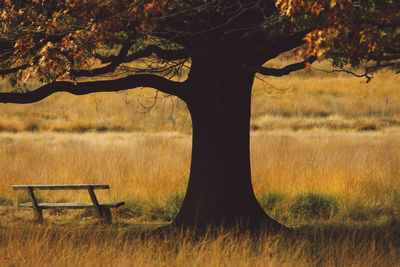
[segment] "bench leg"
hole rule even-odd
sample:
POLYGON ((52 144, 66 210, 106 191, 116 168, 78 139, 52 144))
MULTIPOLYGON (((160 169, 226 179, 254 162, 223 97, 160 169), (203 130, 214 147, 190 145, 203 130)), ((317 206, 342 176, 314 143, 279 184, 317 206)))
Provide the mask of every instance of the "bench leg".
POLYGON ((43 222, 43 215, 42 210, 38 205, 36 198, 34 194, 33 189, 30 185, 27 189, 28 192, 31 199, 33 211, 34 211, 35 218, 36 222, 41 223, 43 222))
POLYGON ((111 224, 112 222, 112 216, 110 208, 102 207, 100 207, 100 214, 101 212, 100 218, 100 222, 106 224, 111 224))
POLYGON ((42 222, 43 224, 43 214, 41 209, 40 208, 38 209, 34 209, 34 218, 36 222, 41 224, 42 222))
POLYGON ((94 189, 93 191, 93 186, 89 185, 88 191, 90 195, 91 199, 99 217, 101 223, 107 224, 111 224, 112 222, 111 212, 110 209, 100 205, 95 194, 94 189))

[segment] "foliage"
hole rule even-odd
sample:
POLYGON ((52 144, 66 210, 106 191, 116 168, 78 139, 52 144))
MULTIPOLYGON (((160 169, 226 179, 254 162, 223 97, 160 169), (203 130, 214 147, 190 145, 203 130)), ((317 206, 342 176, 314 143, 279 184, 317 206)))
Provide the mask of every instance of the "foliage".
MULTIPOLYGON (((285 41, 287 46, 286 50, 301 48, 305 37, 306 47, 302 51, 303 57, 332 58, 335 66, 342 67, 348 63, 358 67, 364 60, 372 60, 380 62, 375 68, 382 66, 397 66, 400 53, 400 2, 391 0, 326 0, 312 1, 280 0, 246 1, 192 0, 188 1, 168 0, 121 1, 79 0, 70 1, 36 0, 23 1, 1 0, 0 5, 0 22, 2 29, 0 39, 0 74, 11 74, 10 79, 21 84, 33 77, 45 83, 61 79, 75 79, 82 75, 82 69, 91 70, 100 60, 110 62, 108 55, 112 55, 116 48, 122 48, 117 56, 112 56, 113 60, 125 58, 129 51, 135 54, 150 45, 156 45, 160 48, 192 48, 205 40, 224 45, 223 39, 234 42, 245 38, 251 41, 247 45, 250 50, 253 42, 257 47, 264 47, 260 51, 260 58, 263 50, 274 48, 274 43, 285 41), (283 39, 297 35, 295 39, 283 39)), ((119 63, 114 63, 106 72, 113 72, 119 63)), ((146 69, 151 69, 155 66, 147 65, 146 69)), ((202 48, 196 46, 193 51, 202 48)), ((95 75, 89 72, 88 76, 95 75)))
MULTIPOLYGON (((341 67, 348 63, 354 66, 360 66, 365 60, 388 61, 399 59, 400 49, 400 2, 392 0, 329 0, 307 1, 277 0, 277 4, 281 10, 281 14, 294 18, 308 14, 323 18, 320 25, 306 36, 307 46, 305 50, 305 55, 317 55, 319 59, 332 57, 334 65, 341 67)), ((397 61, 390 64, 399 68, 397 61)), ((379 64, 384 65, 386 62, 380 62, 379 64)))
POLYGON ((99 48, 110 50, 128 39, 136 40, 150 33, 158 24, 152 20, 165 14, 164 10, 174 9, 177 3, 173 1, 160 0, 150 1, 102 1, 98 0, 80 1, 47 1, 41 0, 19 1, 3 0, 1 4, 1 15, 0 22, 2 26, 1 44, 7 48, 3 54, 1 65, 3 69, 28 64, 30 69, 25 73, 18 71, 18 79, 28 80, 32 76, 40 79, 46 83, 57 78, 64 78, 71 77, 73 70, 85 67, 91 64, 90 60, 99 48), (11 47, 7 47, 10 41, 15 44, 11 47))

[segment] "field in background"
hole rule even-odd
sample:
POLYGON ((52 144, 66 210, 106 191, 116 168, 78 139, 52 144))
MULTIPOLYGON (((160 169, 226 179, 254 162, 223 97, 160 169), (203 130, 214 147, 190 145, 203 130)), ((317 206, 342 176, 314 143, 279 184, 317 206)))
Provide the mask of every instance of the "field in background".
MULTIPOLYGON (((227 232, 192 242, 188 235, 143 240, 135 234, 140 229, 165 224, 172 220, 179 209, 186 187, 189 172, 191 141, 190 119, 183 103, 174 98, 162 96, 152 109, 155 92, 149 89, 76 97, 65 94, 57 94, 39 103, 28 105, 0 105, 0 266, 73 266, 77 265, 100 266, 130 266, 134 263, 139 266, 344 266, 399 266, 400 258, 400 92, 398 87, 400 76, 381 72, 367 85, 364 80, 337 74, 323 75, 314 71, 281 78, 256 79, 253 91, 251 158, 254 190, 261 205, 273 218, 305 234, 300 239, 273 238, 261 238, 257 242, 245 236, 238 239, 227 232), (115 223, 111 226, 98 226, 93 211, 44 211, 45 222, 41 227, 31 223, 32 211, 19 210, 16 204, 27 201, 26 192, 12 191, 11 184, 47 184, 75 183, 109 183, 112 190, 98 191, 98 198, 105 201, 126 201, 126 205, 114 211, 115 223)), ((40 201, 89 201, 88 193, 66 192, 40 192, 40 201)))
MULTIPOLYGON (((252 123, 252 129, 265 131, 280 130, 309 130, 318 129, 354 131, 373 130, 383 130, 388 128, 400 126, 400 91, 398 87, 400 76, 386 72, 378 73, 374 79, 368 84, 362 79, 345 74, 325 74, 314 70, 310 72, 301 72, 285 77, 275 78, 271 77, 265 78, 259 77, 255 79, 253 90, 252 123)), ((26 105, 0 104, 0 131, 12 132, 29 131, 82 132, 92 131, 97 132, 111 131, 116 132, 144 132, 177 131, 183 133, 190 133, 191 129, 190 117, 184 103, 173 97, 167 97, 161 94, 156 95, 154 90, 146 88, 114 93, 101 93, 85 96, 74 96, 64 93, 58 93, 38 103, 26 105), (157 103, 153 106, 155 99, 157 103)), ((9 85, 4 82, 0 84, 0 91, 9 90, 9 85)))

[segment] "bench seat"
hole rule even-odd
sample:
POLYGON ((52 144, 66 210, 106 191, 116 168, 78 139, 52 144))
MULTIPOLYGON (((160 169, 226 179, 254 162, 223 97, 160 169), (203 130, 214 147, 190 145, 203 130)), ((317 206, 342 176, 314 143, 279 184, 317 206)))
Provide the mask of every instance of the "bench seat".
MULTIPOLYGON (((94 207, 93 203, 37 203, 41 210, 42 209, 85 209, 89 208, 94 207)), ((125 202, 110 202, 106 203, 99 203, 99 206, 106 208, 116 208, 121 206, 125 204, 125 202)), ((28 202, 26 203, 22 203, 18 205, 21 207, 33 208, 32 202, 28 202)))
POLYGON ((109 185, 105 184, 76 184, 74 185, 66 184, 64 185, 14 185, 12 186, 14 190, 26 190, 29 188, 37 190, 86 190, 90 188, 95 189, 109 189, 109 185))

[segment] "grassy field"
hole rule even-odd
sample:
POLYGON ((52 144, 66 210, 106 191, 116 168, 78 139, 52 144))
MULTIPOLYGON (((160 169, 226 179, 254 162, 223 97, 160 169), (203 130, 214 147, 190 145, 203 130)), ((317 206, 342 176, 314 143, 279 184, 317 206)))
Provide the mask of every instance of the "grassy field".
MULTIPOLYGON (((400 76, 385 72, 376 74, 374 79, 368 84, 362 79, 343 74, 327 74, 311 71, 278 78, 271 77, 265 78, 259 77, 255 79, 253 90, 252 119, 252 129, 259 131, 288 130, 311 130, 315 129, 342 130, 346 131, 381 130, 400 126, 400 91, 398 87, 400 76)), ((85 96, 74 96, 64 93, 58 93, 38 103, 26 105, 20 105, 0 104, 0 131, 11 132, 31 131, 78 132, 102 132, 106 131, 123 132, 144 132, 177 131, 181 133, 191 133, 191 122, 185 104, 177 99, 160 94, 156 94, 154 90, 145 88, 115 93, 101 93, 85 96), (155 99, 157 103, 153 106, 155 99)), ((0 86, 0 90, 10 90, 9 85, 4 81, 0 86)))
MULTIPOLYGON (((254 190, 261 205, 273 218, 299 231, 303 236, 291 237, 278 236, 274 237, 261 236, 257 239, 244 235, 239 237, 223 231, 217 235, 209 235, 195 241, 189 233, 144 238, 137 233, 169 223, 178 211, 184 195, 189 171, 191 142, 190 119, 183 103, 174 98, 161 96, 154 108, 148 109, 142 106, 151 106, 154 100, 154 92, 148 89, 112 94, 97 94, 81 98, 59 93, 40 103, 29 105, 0 105, 0 266, 133 266, 400 266, 400 102, 399 77, 380 72, 369 85, 362 80, 337 74, 329 76, 311 72, 278 79, 256 80, 254 87, 251 142, 251 159, 254 190), (92 211, 44 211, 45 223, 39 226, 32 222, 32 211, 17 208, 17 204, 28 200, 26 192, 12 191, 11 184, 47 184, 73 183, 110 183, 111 190, 98 191, 98 198, 104 201, 126 201, 126 205, 113 211, 114 224, 110 226, 99 226, 92 211)), ((89 201, 88 193, 66 192, 40 192, 40 201, 89 201)))

